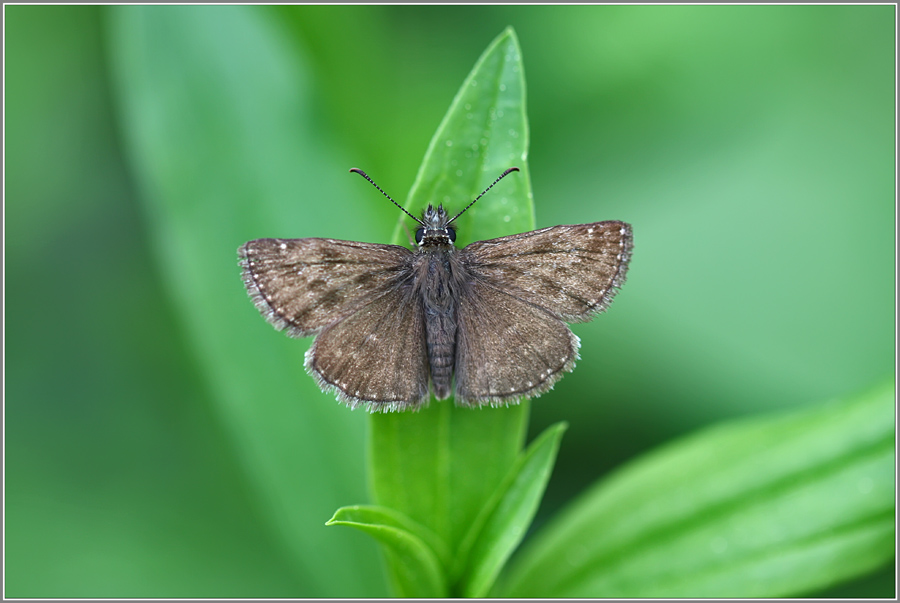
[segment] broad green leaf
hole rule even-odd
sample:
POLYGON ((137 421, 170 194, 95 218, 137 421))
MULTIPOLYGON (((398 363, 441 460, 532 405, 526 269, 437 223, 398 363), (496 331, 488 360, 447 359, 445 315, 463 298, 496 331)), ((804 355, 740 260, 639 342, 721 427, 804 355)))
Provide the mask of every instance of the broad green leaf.
MULTIPOLYGON (((454 553, 472 523, 510 469, 522 448, 529 409, 527 401, 507 408, 460 409, 450 400, 433 403, 424 411, 372 415, 369 466, 373 496, 376 504, 397 510, 436 533, 454 553)), ((459 219, 459 243, 533 229, 534 223, 526 157, 528 141, 524 99, 524 79, 520 53, 514 33, 508 29, 492 42, 461 87, 429 147, 406 206, 416 214, 428 204, 444 204, 450 212, 459 211, 509 167, 514 165, 522 171, 511 174, 459 219)))
POLYGON ((562 422, 546 429, 519 457, 505 480, 485 506, 481 514, 472 525, 461 547, 457 560, 465 565, 464 571, 458 579, 462 595, 468 597, 485 597, 504 564, 524 536, 536 512, 553 468, 560 442, 567 425, 562 422))
POLYGON ((500 594, 515 597, 775 597, 802 595, 875 569, 894 557, 895 432, 893 382, 850 401, 780 415, 740 420, 712 428, 650 454, 597 485, 528 545, 510 573, 500 594))
POLYGON ((448 552, 445 545, 429 530, 394 510, 375 506, 354 506, 338 509, 326 525, 342 525, 356 528, 370 535, 383 544, 389 563, 391 583, 398 596, 407 597, 446 597, 448 593, 444 566, 447 562, 448 552))
POLYGON ((420 412, 372 416, 371 443, 371 472, 376 501, 379 505, 397 510, 436 533, 455 552, 460 540, 513 463, 522 445, 527 418, 520 406, 507 409, 466 410, 454 407, 451 401, 445 401, 420 412))
POLYGON ((300 56, 274 25, 251 7, 121 6, 110 11, 110 54, 123 132, 135 175, 141 187, 150 241, 200 370, 205 374, 219 411, 262 508, 262 513, 310 588, 303 596, 372 596, 383 591, 383 579, 369 561, 372 554, 349 534, 325 528, 321 520, 344 502, 364 496, 363 450, 364 416, 353 414, 321 394, 303 369, 303 354, 309 345, 273 331, 257 313, 242 287, 235 249, 247 240, 260 237, 317 235, 316 226, 344 219, 323 201, 336 194, 325 175, 333 173, 339 186, 350 182, 344 163, 334 161, 322 139, 314 134, 313 90, 300 56))

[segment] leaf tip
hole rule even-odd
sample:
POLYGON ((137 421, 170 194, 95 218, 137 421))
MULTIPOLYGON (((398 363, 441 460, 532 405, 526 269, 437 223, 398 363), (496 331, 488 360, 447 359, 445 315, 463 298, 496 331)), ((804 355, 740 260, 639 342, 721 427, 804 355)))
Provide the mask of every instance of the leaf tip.
POLYGON ((359 509, 359 506, 345 506, 336 510, 333 515, 324 525, 328 526, 335 525, 343 525, 347 523, 347 513, 359 509))
POLYGON ((546 431, 549 437, 553 437, 559 439, 567 431, 569 427, 569 423, 566 421, 560 421, 550 426, 546 431))

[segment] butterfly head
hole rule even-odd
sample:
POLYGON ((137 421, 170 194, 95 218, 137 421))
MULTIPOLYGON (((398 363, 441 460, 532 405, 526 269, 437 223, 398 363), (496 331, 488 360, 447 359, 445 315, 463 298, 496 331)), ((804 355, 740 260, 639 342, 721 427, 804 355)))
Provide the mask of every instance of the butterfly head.
POLYGON ((419 248, 430 248, 449 247, 453 245, 456 239, 455 228, 450 225, 504 177, 513 172, 519 171, 518 167, 511 167, 504 172, 461 211, 450 219, 441 204, 436 210, 431 204, 426 208, 422 220, 416 217, 398 203, 386 193, 364 172, 357 168, 353 168, 349 171, 358 173, 367 180, 388 199, 405 213, 421 225, 415 232, 415 242, 419 248))
POLYGON ((433 246, 450 246, 456 241, 456 233, 454 228, 449 225, 450 221, 449 216, 441 204, 436 209, 430 204, 424 212, 423 218, 420 222, 420 227, 416 230, 415 237, 416 244, 420 247, 433 246))

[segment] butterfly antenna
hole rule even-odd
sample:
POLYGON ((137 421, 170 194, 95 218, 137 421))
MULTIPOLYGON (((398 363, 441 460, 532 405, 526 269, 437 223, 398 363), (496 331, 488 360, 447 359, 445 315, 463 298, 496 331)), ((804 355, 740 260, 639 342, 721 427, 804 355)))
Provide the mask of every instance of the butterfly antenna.
POLYGON ((456 220, 460 215, 466 211, 485 194, 495 185, 506 176, 511 173, 519 171, 519 167, 511 167, 505 171, 491 184, 459 213, 446 223, 449 224, 456 220))
POLYGON ((405 213, 415 220, 415 221, 424 226, 424 222, 420 219, 413 215, 394 200, 384 191, 363 171, 357 168, 352 168, 348 171, 358 173, 368 181, 388 199, 405 213))

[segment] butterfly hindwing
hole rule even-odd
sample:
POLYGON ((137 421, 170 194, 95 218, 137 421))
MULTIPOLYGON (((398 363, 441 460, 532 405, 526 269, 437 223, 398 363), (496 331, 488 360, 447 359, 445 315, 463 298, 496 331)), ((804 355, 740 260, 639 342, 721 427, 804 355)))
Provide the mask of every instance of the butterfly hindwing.
POLYGON ((541 308, 512 296, 490 283, 474 279, 469 284, 467 293, 461 296, 458 311, 455 370, 455 399, 458 404, 472 405, 483 404, 505 404, 545 392, 566 372, 574 367, 579 345, 578 339, 560 319, 541 308))
POLYGON ((385 411, 415 408, 427 402, 429 394, 429 374, 421 303, 412 296, 412 283, 407 279, 385 285, 371 300, 356 309, 353 313, 334 322, 320 332, 306 356, 306 369, 314 376, 323 390, 333 390, 340 399, 352 407, 362 405, 371 411, 385 411))

